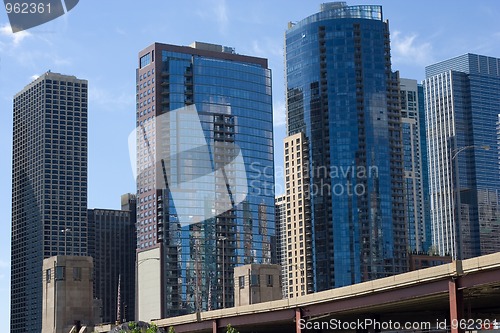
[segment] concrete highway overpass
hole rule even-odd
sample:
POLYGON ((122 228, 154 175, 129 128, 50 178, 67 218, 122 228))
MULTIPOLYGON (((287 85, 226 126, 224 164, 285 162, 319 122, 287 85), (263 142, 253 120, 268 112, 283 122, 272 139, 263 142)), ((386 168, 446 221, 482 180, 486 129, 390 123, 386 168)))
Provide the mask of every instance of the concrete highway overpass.
POLYGON ((241 333, 250 332, 373 332, 381 331, 406 332, 422 331, 441 332, 478 331, 482 328, 500 332, 500 253, 497 253, 420 270, 295 298, 204 312, 154 321, 158 325, 165 328, 174 327, 176 333, 187 332, 225 332, 225 328, 229 323, 241 333))

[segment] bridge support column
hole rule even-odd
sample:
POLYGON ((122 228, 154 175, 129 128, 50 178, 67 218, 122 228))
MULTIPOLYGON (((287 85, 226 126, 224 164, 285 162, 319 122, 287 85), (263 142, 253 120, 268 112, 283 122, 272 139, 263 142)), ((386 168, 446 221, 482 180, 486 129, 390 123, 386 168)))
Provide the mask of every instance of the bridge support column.
POLYGON ((451 333, 458 333, 464 331, 460 329, 460 322, 463 318, 463 292, 460 290, 458 290, 457 283, 455 279, 449 281, 449 295, 450 315, 450 319, 451 333))
POLYGON ((296 308, 295 311, 295 315, 296 329, 296 333, 301 333, 301 324, 300 326, 302 316, 300 308, 296 308))
POLYGON ((216 319, 214 320, 212 320, 212 333, 217 333, 218 331, 218 324, 216 319))

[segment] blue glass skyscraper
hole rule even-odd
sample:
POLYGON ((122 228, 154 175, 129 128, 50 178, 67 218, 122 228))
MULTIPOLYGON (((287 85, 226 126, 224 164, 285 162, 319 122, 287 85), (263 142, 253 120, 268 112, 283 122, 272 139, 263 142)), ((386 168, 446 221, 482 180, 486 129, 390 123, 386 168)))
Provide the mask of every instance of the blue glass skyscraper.
POLYGON ((424 84, 431 199, 431 214, 433 243, 441 255, 448 254, 459 260, 500 251, 500 243, 497 238, 500 231, 498 192, 500 188, 500 179, 498 167, 498 148, 496 138, 496 124, 500 102, 500 59, 476 54, 466 54, 426 67, 426 79, 424 84))
POLYGON ((147 320, 234 306, 233 268, 241 264, 274 262, 272 247, 275 243, 274 218, 274 179, 271 72, 265 59, 236 54, 232 48, 197 42, 188 47, 155 43, 139 53, 137 76, 137 288, 138 320, 147 320))
POLYGON ((388 23, 383 21, 381 6, 349 6, 341 2, 322 4, 320 12, 295 23, 290 23, 286 35, 287 129, 289 135, 303 131, 309 143, 309 193, 312 227, 312 255, 315 291, 338 287, 407 271, 407 246, 404 201, 402 139, 398 79, 397 74, 392 72, 388 23))

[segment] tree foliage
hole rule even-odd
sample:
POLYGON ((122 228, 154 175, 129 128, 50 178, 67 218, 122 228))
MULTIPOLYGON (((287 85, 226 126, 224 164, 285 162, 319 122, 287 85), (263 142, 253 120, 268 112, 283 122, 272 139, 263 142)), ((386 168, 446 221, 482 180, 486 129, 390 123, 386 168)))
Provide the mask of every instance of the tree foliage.
POLYGON ((226 328, 226 333, 239 333, 239 331, 237 330, 229 324, 228 324, 226 328))

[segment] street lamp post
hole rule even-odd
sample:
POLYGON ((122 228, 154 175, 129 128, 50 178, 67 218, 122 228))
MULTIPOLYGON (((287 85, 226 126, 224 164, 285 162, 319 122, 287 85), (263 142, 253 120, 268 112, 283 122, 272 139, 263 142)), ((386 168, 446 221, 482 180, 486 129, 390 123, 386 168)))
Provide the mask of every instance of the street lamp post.
POLYGON ((71 230, 70 228, 64 228, 66 229, 62 229, 61 232, 64 233, 64 254, 66 257, 67 253, 67 233, 72 231, 71 230))
POLYGON ((225 308, 225 242, 227 239, 227 237, 223 236, 219 236, 219 238, 218 239, 222 241, 222 284, 223 291, 222 295, 223 297, 222 304, 223 302, 223 308, 225 308))
POLYGON ((455 186, 453 187, 454 199, 454 226, 455 230, 454 245, 454 254, 453 256, 456 261, 462 259, 461 247, 462 243, 460 227, 461 213, 461 199, 458 166, 456 159, 460 153, 466 150, 474 149, 479 148, 485 150, 489 150, 491 146, 485 145, 470 145, 453 149, 451 152, 451 160, 453 172, 455 180, 455 186))

